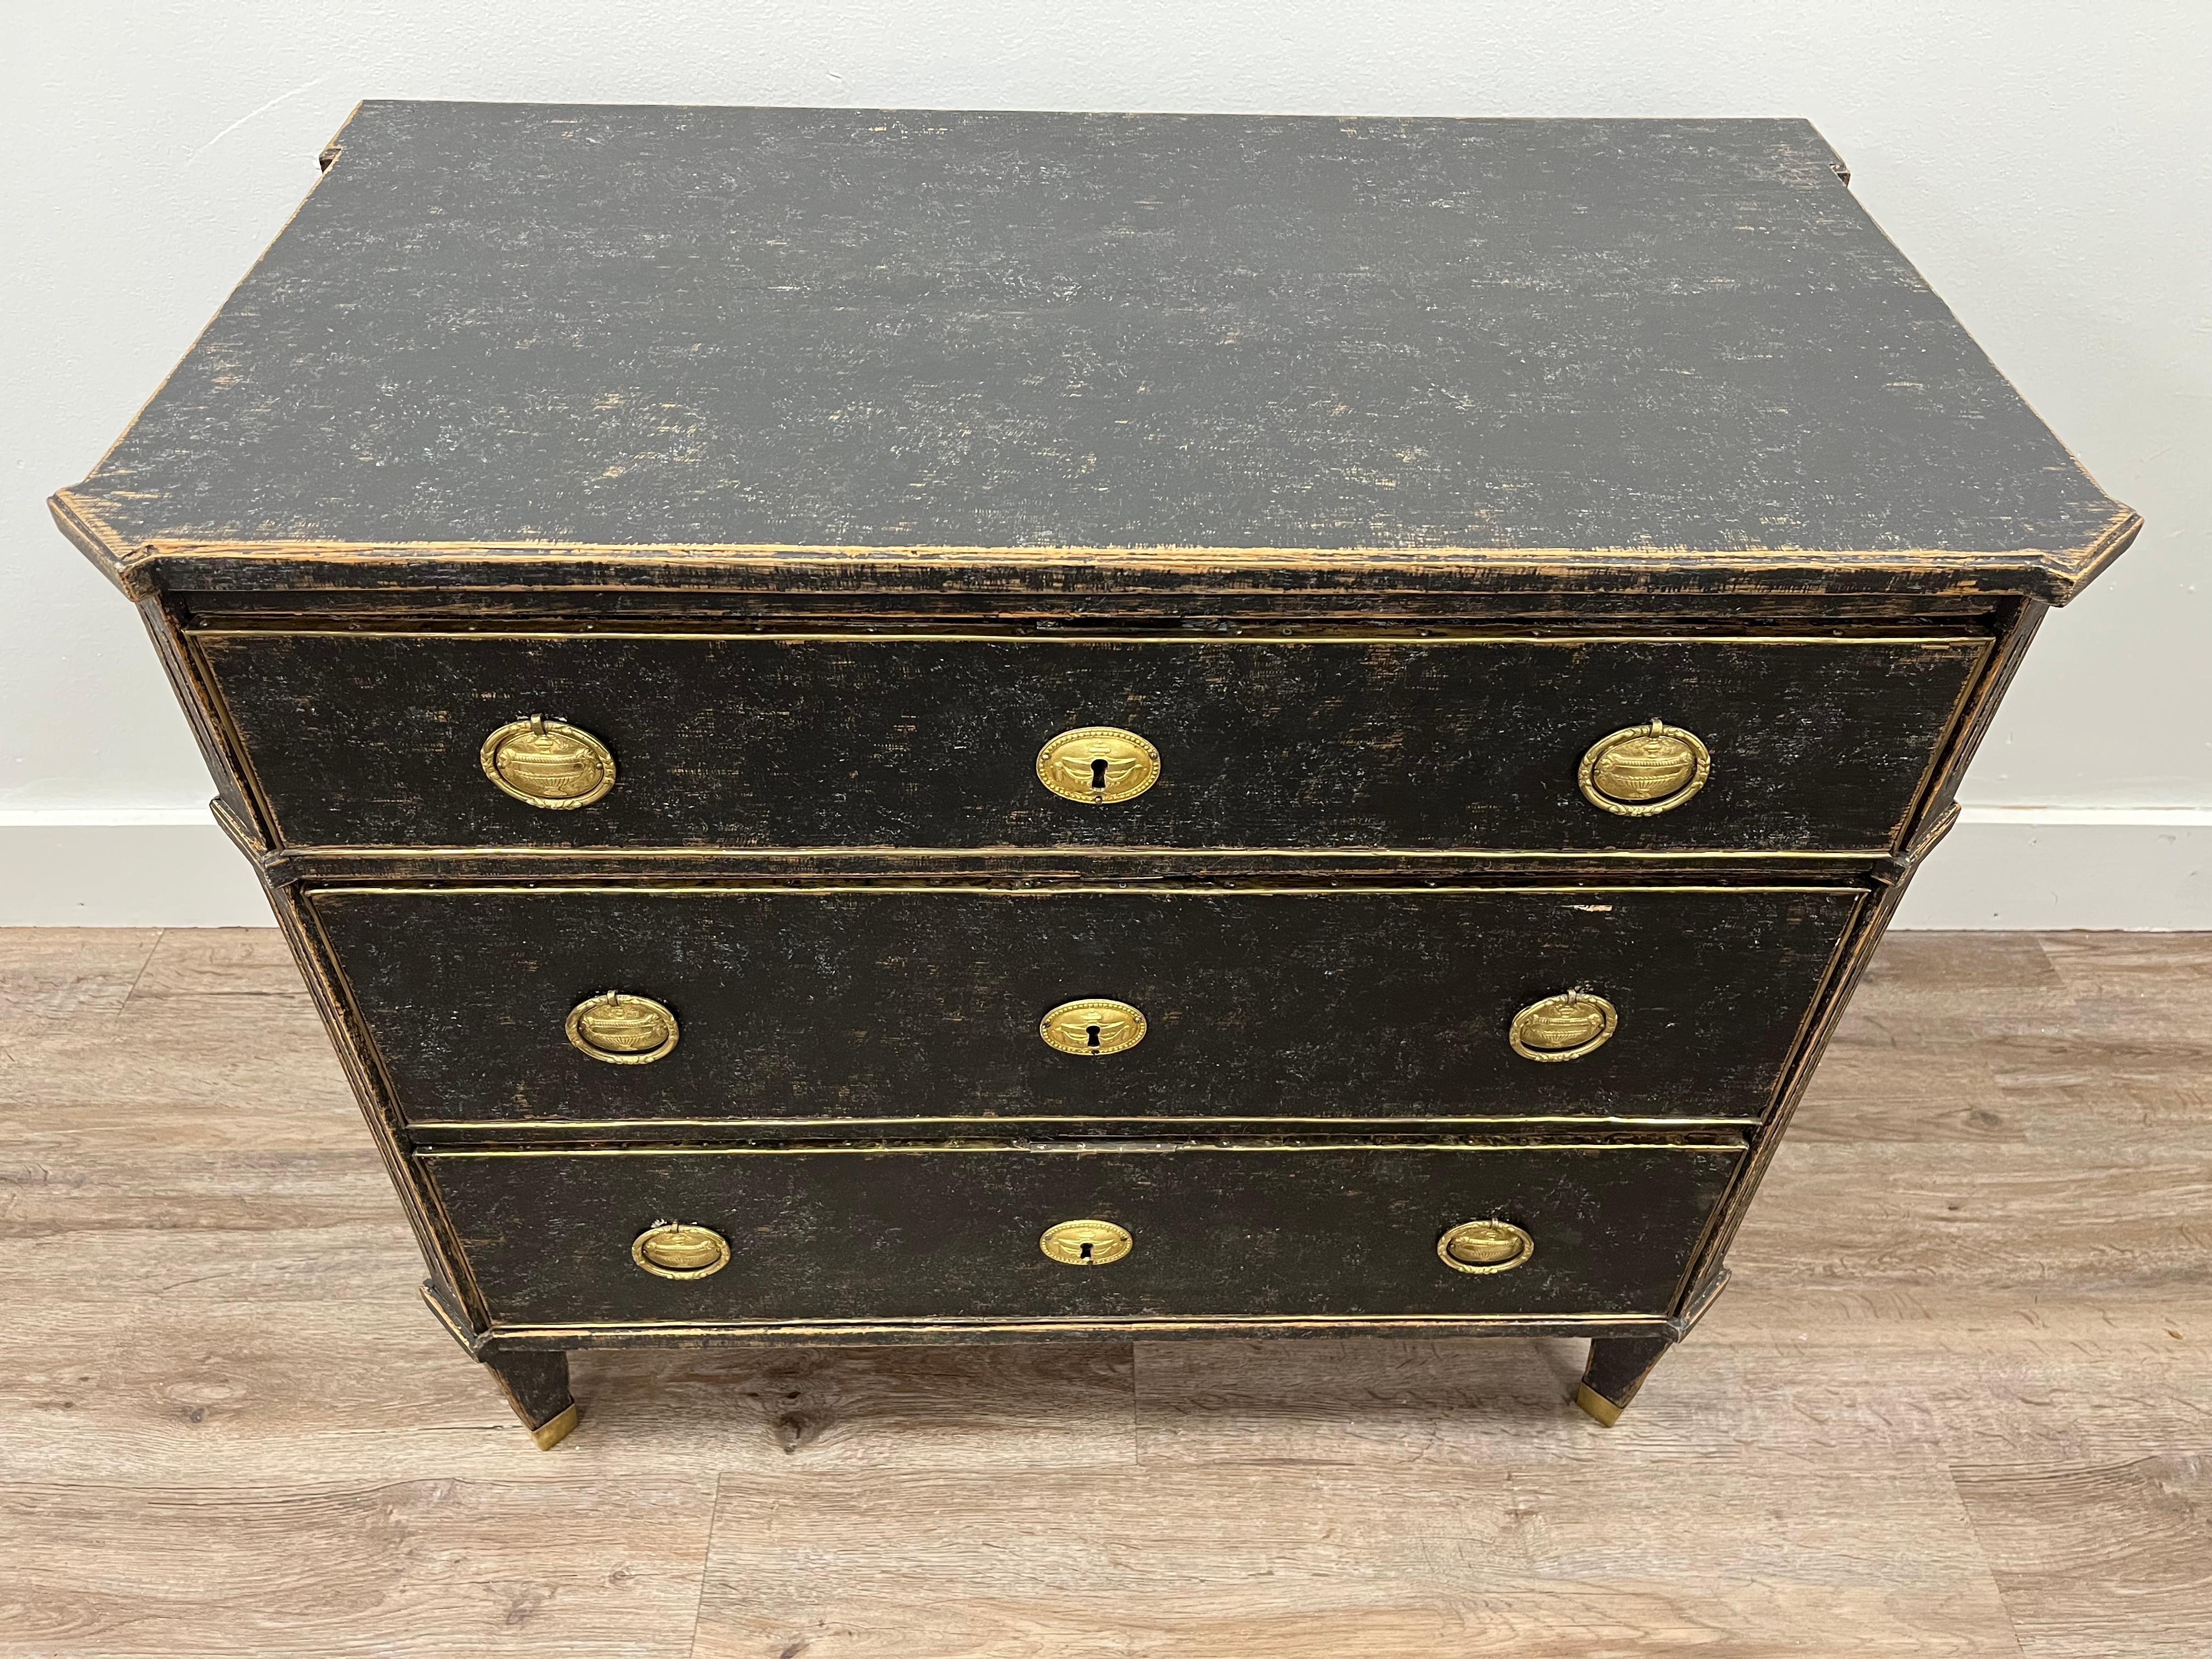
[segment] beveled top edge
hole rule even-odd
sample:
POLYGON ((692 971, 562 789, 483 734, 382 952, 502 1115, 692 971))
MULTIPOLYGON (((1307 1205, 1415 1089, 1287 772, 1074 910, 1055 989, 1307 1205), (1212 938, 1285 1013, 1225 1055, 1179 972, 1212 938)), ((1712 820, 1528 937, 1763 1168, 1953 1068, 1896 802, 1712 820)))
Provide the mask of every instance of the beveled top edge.
POLYGON ((58 526, 119 589, 136 599, 164 591, 451 588, 727 587, 748 591, 873 586, 890 592, 954 589, 981 593, 1243 592, 1350 586, 1416 592, 1633 592, 1706 588, 1723 593, 1816 593, 1824 589, 1951 596, 2027 597, 2063 607, 2132 544, 2144 520, 2120 506, 2098 536, 2080 547, 2055 550, 1701 550, 1684 548, 1346 548, 635 544, 156 540, 133 547, 114 534, 92 502, 71 487, 48 499, 58 526))
POLYGON ((1833 149, 1802 118, 1548 118, 1160 112, 921 111, 375 100, 348 120, 321 181, 130 431, 63 503, 108 566, 327 551, 342 560, 446 562, 555 556, 548 585, 576 586, 576 560, 778 561, 793 573, 741 584, 915 586, 915 560, 959 566, 958 582, 1024 592, 1101 586, 1173 560, 1177 589, 1352 582, 1558 587, 1563 560, 1614 567, 1565 580, 1817 586, 1839 566, 1898 592, 2033 592, 2060 599, 2118 547, 2128 517, 2065 451, 1845 188, 1833 149))

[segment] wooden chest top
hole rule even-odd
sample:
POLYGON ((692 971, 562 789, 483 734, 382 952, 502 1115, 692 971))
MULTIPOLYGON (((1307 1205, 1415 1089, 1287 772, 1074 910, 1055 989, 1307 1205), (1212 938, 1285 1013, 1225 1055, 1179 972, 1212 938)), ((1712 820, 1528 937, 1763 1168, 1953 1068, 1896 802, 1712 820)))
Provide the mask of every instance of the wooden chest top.
POLYGON ((2061 602, 2124 544, 2136 523, 2087 477, 1850 195, 1836 155, 1802 120, 1480 120, 376 103, 364 104, 329 151, 327 176, 113 452, 55 507, 65 528, 129 587, 294 585, 337 559, 359 580, 404 583, 455 561, 574 568, 598 552, 769 569, 777 585, 1069 585, 1072 571, 1160 570, 1264 585, 1282 571, 1389 583, 2023 594, 2061 602))

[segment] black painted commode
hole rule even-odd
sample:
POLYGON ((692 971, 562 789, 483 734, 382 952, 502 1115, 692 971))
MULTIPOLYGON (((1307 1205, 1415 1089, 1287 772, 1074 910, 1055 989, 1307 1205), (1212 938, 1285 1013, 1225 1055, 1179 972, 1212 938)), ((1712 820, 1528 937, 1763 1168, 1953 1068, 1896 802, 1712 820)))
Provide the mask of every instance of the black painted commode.
POLYGON ((1906 883, 1954 819, 1958 784, 2043 616, 2094 578, 2136 533, 1857 205, 1838 158, 1800 120, 1547 121, 369 103, 325 153, 325 177, 116 447, 52 505, 58 524, 140 609, 217 781, 216 817, 256 863, 423 1249, 428 1303, 547 1446, 575 1425, 566 1351, 612 1344, 848 1343, 1366 1333, 1589 1337, 1581 1406, 1608 1423, 1723 1289, 1732 1237, 1906 883))

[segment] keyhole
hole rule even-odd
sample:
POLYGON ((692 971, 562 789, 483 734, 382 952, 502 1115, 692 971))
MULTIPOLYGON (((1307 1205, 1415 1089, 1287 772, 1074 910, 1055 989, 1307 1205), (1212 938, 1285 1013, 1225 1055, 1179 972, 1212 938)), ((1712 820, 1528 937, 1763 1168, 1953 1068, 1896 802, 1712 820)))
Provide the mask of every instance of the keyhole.
POLYGON ((1104 757, 1092 760, 1091 787, 1094 792, 1103 793, 1106 787, 1108 763, 1104 757))
POLYGON ((1079 1248, 1081 1261, 1085 1264, 1090 1264, 1092 1260, 1094 1246, 1089 1243, 1084 1243, 1079 1248))
MULTIPOLYGON (((1087 1046, 1093 1050, 1097 1049, 1101 1045, 1101 1027, 1096 1024, 1087 1026, 1087 1046)), ((1089 1247, 1085 1246, 1086 1254, 1089 1247)))

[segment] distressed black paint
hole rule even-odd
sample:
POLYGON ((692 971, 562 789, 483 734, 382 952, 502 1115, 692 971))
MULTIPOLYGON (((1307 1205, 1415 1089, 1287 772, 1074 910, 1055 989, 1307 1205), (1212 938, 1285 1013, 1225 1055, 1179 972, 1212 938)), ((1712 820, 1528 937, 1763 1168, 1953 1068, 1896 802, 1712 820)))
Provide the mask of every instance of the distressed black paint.
POLYGON ((938 1340, 1146 1334, 1478 1331, 1589 1334, 1601 1419, 1713 1302, 1729 1240, 1900 890, 1950 822, 1956 787, 2038 623, 2124 549, 2139 522, 2088 480, 1847 194, 1803 122, 1353 119, 375 104, 357 114, 321 187, 90 481, 52 501, 62 530, 140 604, 222 789, 217 817, 255 863, 318 998, 432 1270, 431 1303, 473 1354, 499 1361, 526 1423, 559 1402, 563 1346, 849 1339, 938 1340), (1573 791, 1573 764, 1595 737, 1657 715, 1701 732, 1715 756, 1705 793, 1662 817, 1611 818, 1573 791), (539 813, 492 790, 475 759, 491 727, 534 713, 578 721, 612 744, 623 781, 581 814, 539 813), (1169 761, 1152 793, 1105 811, 1053 800, 1029 772, 1038 744, 1068 725, 1139 728, 1169 761), (686 1035, 659 1066, 599 1066, 559 1036, 574 1000, 612 988, 665 996, 686 1035), (1620 1032, 1586 1060, 1537 1066, 1504 1051, 1514 1008, 1571 986, 1615 998, 1620 1032), (1046 1006, 1093 994, 1133 999, 1155 1018, 1144 1045, 1099 1062, 1051 1054, 1034 1034, 1046 1006), (629 1241, 663 1218, 725 1226, 738 1254, 716 1279, 677 1286, 632 1267, 629 1241), (1469 1279, 1436 1261, 1442 1228, 1487 1216, 1522 1221, 1540 1241, 1528 1267, 1469 1279), (1047 1262, 1036 1232, 1081 1212, 1127 1221, 1136 1255, 1098 1270, 1047 1262), (823 640, 821 631, 994 634, 991 642, 823 640), (1482 629, 1522 643, 1462 647, 1433 637, 1482 629), (1189 1142, 1266 1133, 1264 1153, 1189 1142))
POLYGON ((1759 1116, 1861 893, 1834 886, 1790 890, 1234 893, 907 891, 318 892, 313 902, 407 1115, 417 1119, 598 1121, 652 1118, 1759 1116), (675 1011, 684 1034, 675 1052, 647 1066, 609 1066, 569 1046, 562 1023, 577 1001, 611 988, 653 997, 675 1011), (1576 987, 1605 996, 1621 1011, 1618 1035, 1575 1061, 1538 1063, 1513 1054, 1506 1033, 1517 1010, 1576 987), (1098 1060, 1057 1053, 1037 1033, 1048 1009, 1084 997, 1111 997, 1140 1008, 1151 1030, 1137 1048, 1098 1060))
POLYGON ((2118 514, 1838 182, 1828 146, 1802 120, 1552 121, 777 110, 369 103, 344 130, 337 165, 80 497, 121 544, 154 540, 1380 549, 2064 550, 2093 543, 2118 514))
POLYGON ((1212 1150, 1189 1146, 1113 1151, 1020 1150, 903 1152, 422 1155, 465 1243, 496 1322, 526 1324, 590 1320, 708 1321, 1246 1315, 1664 1313, 1703 1224, 1738 1161, 1738 1152, 1680 1150, 1212 1150), (732 1245, 730 1265, 709 1279, 676 1282, 644 1273, 630 1258, 636 1235, 670 1219, 714 1228, 732 1245), (1535 1255, 1521 1268, 1478 1276, 1445 1267, 1435 1247, 1447 1228, 1474 1218, 1510 1220, 1536 1240, 1535 1255), (1113 1220, 1134 1236, 1131 1255, 1103 1267, 1063 1265, 1042 1254, 1038 1237, 1054 1221, 1113 1220))
POLYGON ((1988 641, 1969 635, 1942 642, 1650 641, 1439 642, 921 641, 212 632, 198 641, 287 842, 560 847, 1119 847, 1876 849, 1890 846, 1988 641), (1656 715, 1700 733, 1716 757, 1707 787, 1680 809, 1627 818, 1593 807, 1577 788, 1577 764, 1594 741, 1656 715), (620 773, 614 792, 583 810, 550 811, 509 798, 484 778, 478 750, 490 731, 534 714, 576 723, 611 746, 620 773), (1059 731, 1100 723, 1137 730, 1162 751, 1162 781, 1139 798, 1105 807, 1062 799, 1037 781, 1037 749, 1059 731))

